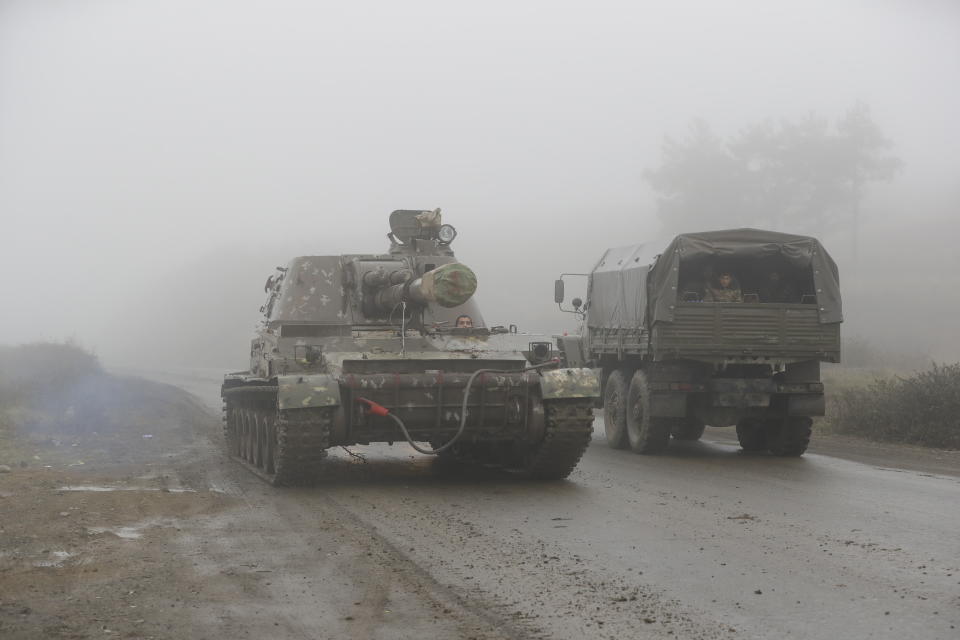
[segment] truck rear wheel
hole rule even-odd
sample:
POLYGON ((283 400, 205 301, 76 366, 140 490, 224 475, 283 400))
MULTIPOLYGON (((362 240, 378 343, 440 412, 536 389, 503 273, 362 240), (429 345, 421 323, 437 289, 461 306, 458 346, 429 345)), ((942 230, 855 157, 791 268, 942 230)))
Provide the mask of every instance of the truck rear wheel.
POLYGON ((660 452, 666 449, 669 443, 671 424, 669 418, 658 418, 650 415, 650 395, 648 382, 645 372, 637 370, 632 377, 627 395, 626 415, 627 431, 630 447, 634 452, 644 454, 651 454, 660 452))
POLYGON ((629 445, 626 421, 626 413, 628 389, 628 377, 622 369, 612 371, 605 384, 603 400, 605 433, 609 446, 615 449, 626 449, 629 445))
POLYGON ((681 441, 696 441, 701 438, 705 430, 706 425, 701 421, 695 418, 688 417, 676 419, 671 428, 671 434, 674 439, 681 441))
POLYGON ((812 419, 804 416, 792 416, 784 419, 777 429, 770 432, 768 436, 768 448, 773 455, 784 457, 799 457, 805 452, 808 446, 812 429, 812 419))
POLYGON ((767 435, 766 426, 762 420, 755 418, 743 418, 736 424, 736 431, 740 446, 744 451, 751 452, 767 451, 767 435))

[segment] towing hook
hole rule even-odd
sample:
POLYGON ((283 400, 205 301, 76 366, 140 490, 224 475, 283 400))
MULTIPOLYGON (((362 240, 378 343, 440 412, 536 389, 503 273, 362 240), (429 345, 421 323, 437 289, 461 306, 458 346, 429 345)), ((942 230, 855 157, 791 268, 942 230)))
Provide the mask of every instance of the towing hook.
POLYGON ((390 413, 388 409, 373 401, 359 396, 356 401, 366 404, 369 412, 374 415, 387 417, 390 413))

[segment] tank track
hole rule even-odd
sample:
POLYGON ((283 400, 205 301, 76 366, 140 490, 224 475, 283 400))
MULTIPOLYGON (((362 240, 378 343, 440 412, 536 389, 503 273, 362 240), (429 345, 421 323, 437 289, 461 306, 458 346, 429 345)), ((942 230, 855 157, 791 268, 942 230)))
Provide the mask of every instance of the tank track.
POLYGON ((248 392, 233 393, 224 403, 224 419, 225 439, 228 455, 267 482, 276 486, 300 486, 314 484, 318 479, 322 461, 326 457, 335 407, 331 407, 278 411, 276 407, 276 393, 270 393, 271 388, 257 388, 248 392))
POLYGON ((566 399, 545 401, 546 421, 546 433, 543 441, 527 454, 522 470, 523 475, 532 479, 555 480, 566 478, 576 466, 589 444, 593 431, 593 398, 587 399, 566 399))
POLYGON ((278 461, 275 484, 285 486, 298 486, 314 484, 318 480, 322 462, 330 445, 330 430, 332 426, 335 407, 300 409, 290 412, 280 412, 280 419, 278 423, 278 461))

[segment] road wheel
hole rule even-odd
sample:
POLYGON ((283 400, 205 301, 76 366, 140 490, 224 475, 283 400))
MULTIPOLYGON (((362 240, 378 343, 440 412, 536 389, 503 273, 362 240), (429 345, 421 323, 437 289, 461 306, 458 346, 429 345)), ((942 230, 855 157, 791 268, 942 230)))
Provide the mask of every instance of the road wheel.
POLYGON ((626 449, 629 444, 626 421, 626 412, 628 389, 628 378, 624 371, 619 369, 613 371, 609 376, 606 382, 604 392, 604 421, 606 438, 610 447, 617 449, 626 449))
POLYGON ((254 432, 253 453, 253 458, 252 463, 257 467, 262 469, 265 465, 264 457, 266 448, 265 433, 265 428, 262 417, 259 412, 253 412, 252 419, 254 432))
POLYGON ((642 371, 636 371, 632 377, 627 395, 627 414, 626 418, 628 438, 631 449, 636 453, 649 454, 661 452, 668 447, 670 435, 670 419, 650 417, 650 394, 646 374, 642 371))
POLYGON ((257 463, 259 440, 257 417, 256 412, 251 409, 246 409, 248 425, 248 448, 247 461, 257 467, 257 463))
POLYGON ((799 457, 805 452, 808 446, 812 429, 812 418, 800 416, 792 416, 784 419, 778 428, 770 433, 768 439, 768 449, 775 455, 785 457, 799 457))
POLYGON ((675 440, 684 441, 698 441, 702 436, 706 426, 701 420, 691 417, 677 419, 673 424, 671 428, 671 435, 675 440))
POLYGON ((275 474, 277 466, 277 436, 276 421, 273 416, 267 416, 264 418, 265 428, 266 444, 264 468, 267 474, 275 474))
POLYGON ((744 451, 751 452, 765 451, 768 447, 767 442, 767 434, 764 422, 756 418, 743 418, 736 424, 736 432, 741 447, 744 451))
POLYGON ((244 461, 249 461, 251 457, 251 434, 249 412, 247 409, 240 409, 240 456, 244 461))

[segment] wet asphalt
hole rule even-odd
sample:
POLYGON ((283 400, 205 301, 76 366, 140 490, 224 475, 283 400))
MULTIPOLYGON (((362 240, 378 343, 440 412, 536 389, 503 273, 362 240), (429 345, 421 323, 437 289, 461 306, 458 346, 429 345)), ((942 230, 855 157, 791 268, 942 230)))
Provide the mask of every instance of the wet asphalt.
MULTIPOLYGON (((412 451, 407 445, 356 447, 363 461, 336 449, 328 462, 322 486, 310 489, 273 489, 286 512, 334 512, 352 520, 363 534, 375 537, 412 568, 454 595, 459 604, 490 620, 503 620, 502 633, 509 637, 590 638, 960 638, 960 476, 923 470, 923 454, 911 453, 911 469, 899 468, 896 447, 870 457, 870 464, 834 457, 822 445, 798 460, 742 453, 729 436, 710 430, 700 443, 674 443, 666 455, 642 456, 607 448, 598 418, 593 443, 568 481, 529 484, 496 469, 448 468, 412 451)), ((218 371, 172 370, 137 374, 183 387, 219 411, 218 371)), ((252 473, 238 481, 259 495, 264 492, 252 473)), ((294 531, 301 519, 289 518, 294 531)), ((930 469, 944 471, 940 460, 930 469)))

